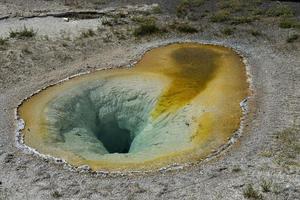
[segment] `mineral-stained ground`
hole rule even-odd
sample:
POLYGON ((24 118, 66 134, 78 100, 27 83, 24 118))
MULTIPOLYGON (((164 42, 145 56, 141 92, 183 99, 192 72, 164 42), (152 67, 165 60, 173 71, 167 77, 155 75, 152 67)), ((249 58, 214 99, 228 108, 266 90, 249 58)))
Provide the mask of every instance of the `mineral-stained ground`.
POLYGON ((299 199, 300 194, 299 145, 300 105, 300 3, 296 1, 197 0, 173 1, 139 0, 117 1, 94 0, 90 1, 34 0, 23 1, 19 0, 0 0, 0 199, 162 199, 271 199, 299 199), (245 58, 252 85, 252 92, 247 101, 249 111, 243 122, 243 131, 235 143, 218 154, 191 166, 174 166, 149 173, 94 173, 85 167, 72 171, 63 163, 58 163, 27 151, 16 143, 16 129, 15 110, 21 101, 41 89, 73 75, 98 69, 132 65, 139 60, 145 51, 155 47, 177 42, 197 42, 223 45, 234 49, 245 58))

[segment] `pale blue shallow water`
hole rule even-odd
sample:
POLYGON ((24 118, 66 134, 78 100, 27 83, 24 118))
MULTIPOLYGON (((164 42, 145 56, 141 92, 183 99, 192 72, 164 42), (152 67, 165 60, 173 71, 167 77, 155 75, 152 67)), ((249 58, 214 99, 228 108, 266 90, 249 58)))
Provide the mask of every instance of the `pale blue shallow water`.
POLYGON ((49 136, 46 140, 49 145, 58 148, 70 151, 86 159, 91 159, 95 160, 107 158, 114 156, 143 156, 155 156, 157 152, 164 152, 173 151, 180 148, 182 144, 188 144, 188 134, 181 134, 188 132, 184 120, 185 115, 166 116, 154 121, 151 118, 151 113, 156 103, 159 96, 163 90, 163 84, 137 77, 123 79, 119 77, 116 79, 112 78, 108 79, 93 81, 80 85, 76 86, 64 92, 48 103, 46 111, 49 136), (170 127, 175 128, 176 131, 170 131, 170 127))

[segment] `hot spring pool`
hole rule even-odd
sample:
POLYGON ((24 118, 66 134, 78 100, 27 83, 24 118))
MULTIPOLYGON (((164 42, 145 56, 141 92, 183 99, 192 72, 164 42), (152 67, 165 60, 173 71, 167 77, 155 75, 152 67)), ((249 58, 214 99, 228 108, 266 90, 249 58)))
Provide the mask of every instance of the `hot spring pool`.
POLYGON ((211 152, 227 142, 228 138, 239 128, 242 115, 240 102, 248 96, 248 85, 245 67, 240 56, 231 49, 214 45, 203 45, 195 43, 180 43, 156 48, 148 51, 136 65, 131 68, 122 68, 99 71, 74 78, 43 90, 25 101, 18 109, 18 114, 25 122, 25 127, 22 131, 25 144, 41 153, 63 159, 74 166, 88 165, 94 170, 147 170, 154 169, 174 163, 195 162, 208 156, 211 152))

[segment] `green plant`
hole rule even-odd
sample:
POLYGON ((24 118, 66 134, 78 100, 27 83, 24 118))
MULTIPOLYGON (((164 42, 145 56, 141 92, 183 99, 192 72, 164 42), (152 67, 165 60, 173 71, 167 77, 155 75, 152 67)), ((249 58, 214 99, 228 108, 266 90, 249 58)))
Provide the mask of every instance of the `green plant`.
POLYGON ((227 8, 225 9, 230 9, 234 11, 238 11, 241 10, 241 9, 243 5, 242 6, 242 1, 238 0, 224 0, 219 2, 219 5, 222 9, 227 8))
POLYGON ((114 24, 118 24, 118 18, 114 17, 112 18, 103 18, 102 21, 102 25, 104 25, 113 26, 114 24))
POLYGON ((24 29, 18 30, 10 30, 9 35, 12 38, 24 39, 25 38, 31 38, 35 36, 36 34, 36 33, 33 29, 33 28, 28 29, 25 25, 23 28, 24 29))
POLYGON ((80 38, 81 37, 82 38, 86 38, 91 37, 96 35, 94 31, 95 30, 89 29, 88 30, 81 32, 80 38))
POLYGON ((235 166, 232 168, 232 172, 237 173, 241 171, 241 168, 239 166, 235 166))
POLYGON ((285 16, 294 16, 294 12, 293 11, 289 6, 285 5, 278 4, 274 6, 273 6, 267 10, 267 15, 272 17, 285 16))
POLYGON ((194 7, 198 7, 202 5, 204 2, 204 0, 181 0, 179 4, 178 4, 176 8, 176 12, 177 16, 181 17, 186 16, 186 15, 189 11, 190 9, 194 7))
POLYGON ((186 33, 197 33, 198 31, 199 30, 195 28, 188 24, 178 24, 176 28, 179 32, 186 33))
POLYGON ((224 29, 223 28, 222 33, 227 36, 228 36, 233 34, 234 32, 235 31, 231 28, 228 27, 224 29))
POLYGON ((55 191, 52 193, 52 197, 55 198, 59 198, 63 196, 62 194, 57 191, 55 191))
POLYGON ((281 185, 275 184, 273 184, 272 191, 273 193, 277 195, 281 193, 282 189, 280 186, 281 185))
POLYGON ((257 191, 254 189, 252 184, 248 184, 244 190, 243 193, 244 197, 250 199, 260 200, 264 197, 261 196, 263 195, 261 194, 257 191))
POLYGON ((263 192, 270 192, 271 190, 272 185, 272 181, 268 181, 264 179, 263 179, 261 184, 260 185, 262 189, 263 192))
POLYGON ((286 41, 288 42, 286 43, 291 43, 295 41, 299 38, 299 35, 297 34, 292 34, 292 35, 288 37, 286 41))
POLYGON ((293 28, 300 27, 300 25, 296 19, 292 18, 287 18, 285 17, 281 19, 279 25, 280 28, 293 28))
POLYGON ((251 13, 253 16, 259 16, 264 14, 265 12, 265 10, 261 8, 257 7, 253 9, 251 13))
POLYGON ((263 1, 261 0, 253 0, 249 1, 243 0, 219 0, 217 5, 218 5, 220 9, 225 9, 231 13, 243 12, 243 15, 248 12, 250 11, 250 12, 258 9, 259 7, 259 5, 261 5, 263 1))
POLYGON ((132 21, 142 24, 143 23, 155 23, 156 19, 155 17, 150 17, 138 16, 134 16, 133 18, 132 16, 132 21))
POLYGON ((125 40, 126 38, 126 33, 123 32, 119 30, 113 30, 113 34, 120 40, 125 40))
POLYGON ((253 29, 251 30, 250 31, 250 32, 252 36, 257 37, 262 35, 260 31, 253 29))
POLYGON ((152 11, 154 12, 152 13, 158 14, 162 13, 162 10, 160 6, 158 5, 159 6, 155 6, 152 11))
POLYGON ((6 45, 8 40, 6 39, 8 38, 4 38, 0 37, 0 46, 2 46, 6 45))
POLYGON ((213 22, 223 22, 229 20, 230 13, 228 11, 224 10, 221 10, 219 11, 213 15, 211 16, 210 20, 213 22))
POLYGON ((255 20, 256 18, 254 17, 243 16, 239 17, 232 17, 231 20, 231 24, 236 25, 245 23, 249 23, 255 20))
POLYGON ((64 47, 68 47, 69 46, 68 43, 64 42, 62 42, 62 46, 64 47))
POLYGON ((267 151, 263 151, 259 153, 259 155, 265 157, 269 158, 273 156, 273 155, 272 151, 266 150, 267 151))
POLYGON ((298 163, 297 161, 297 157, 300 153, 300 144, 298 136, 299 130, 299 128, 294 125, 294 127, 284 129, 284 130, 276 134, 276 138, 278 145, 279 149, 276 149, 275 162, 279 165, 283 167, 287 167, 288 168, 292 166, 300 167, 299 161, 298 163))
POLYGON ((80 5, 78 1, 79 0, 64 0, 64 5, 67 6, 72 6, 78 8, 80 7, 80 5))
POLYGON ((91 2, 96 5, 102 5, 108 2, 107 1, 107 0, 92 0, 91 2))
POLYGON ((32 53, 26 45, 25 47, 23 47, 21 51, 23 52, 21 53, 28 54, 32 54, 32 53))
POLYGON ((142 23, 135 29, 133 33, 136 37, 141 36, 151 35, 152 34, 162 32, 158 26, 156 25, 155 21, 149 21, 142 23))

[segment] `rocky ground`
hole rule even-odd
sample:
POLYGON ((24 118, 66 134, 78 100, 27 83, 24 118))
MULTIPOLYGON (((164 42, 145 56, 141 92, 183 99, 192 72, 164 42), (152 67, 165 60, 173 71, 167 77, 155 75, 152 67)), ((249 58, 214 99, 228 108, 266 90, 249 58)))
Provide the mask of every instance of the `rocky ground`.
POLYGON ((300 38, 299 24, 300 2, 253 1, 211 1, 189 0, 184 3, 180 1, 156 1, 152 0, 120 1, 77 1, 67 2, 56 0, 31 0, 27 1, 15 0, 8 1, 0 0, 0 29, 9 31, 0 31, 0 199, 204 199, 271 199, 299 199, 300 193, 299 149, 300 101, 300 38), (156 172, 149 174, 132 174, 115 176, 84 172, 79 173, 67 170, 63 164, 59 164, 25 152, 16 146, 15 137, 15 109, 21 100, 29 96, 37 90, 74 74, 102 68, 125 66, 137 60, 146 49, 172 42, 192 41, 225 45, 234 48, 247 59, 253 87, 253 93, 249 100, 250 113, 246 117, 242 136, 237 143, 216 157, 187 168, 169 171, 156 172), (54 23, 63 30, 65 26, 68 31, 57 33, 50 28, 54 23), (91 20, 91 26, 86 26, 85 20, 91 20), (76 26, 66 25, 77 22, 76 26), (12 29, 8 29, 10 24, 14 25, 12 29))

